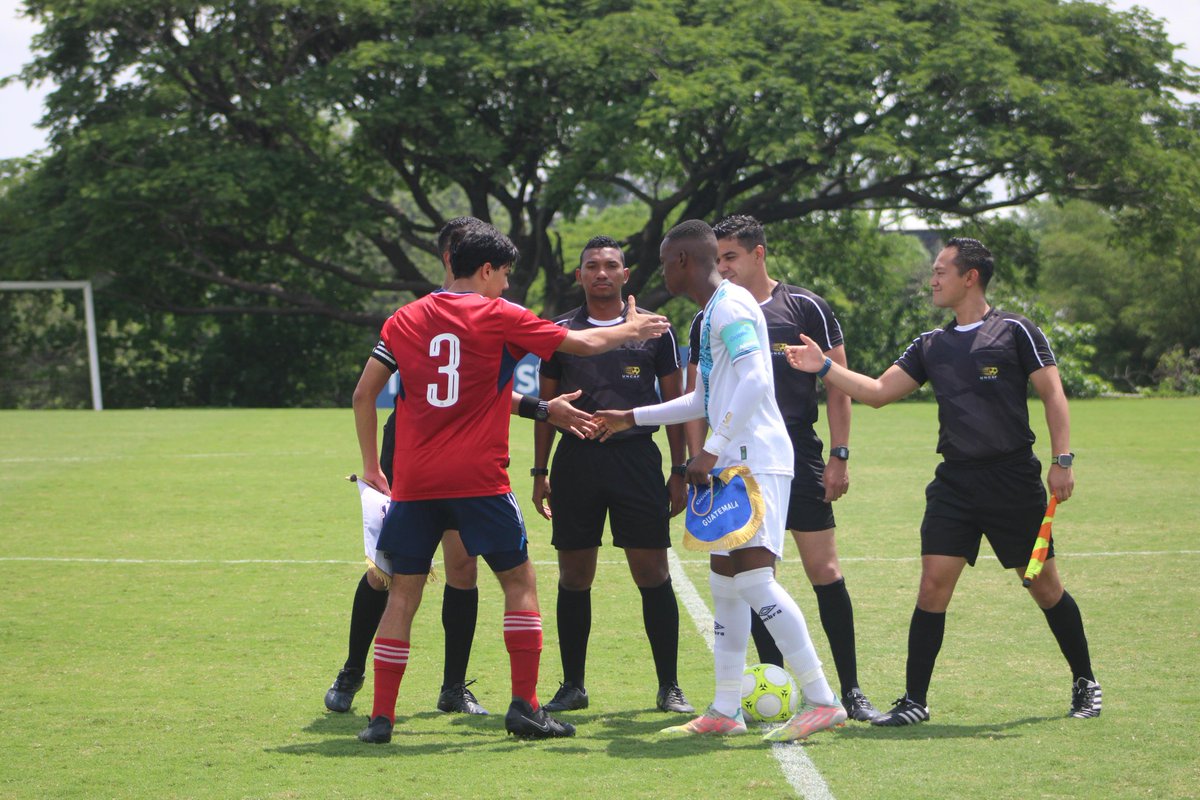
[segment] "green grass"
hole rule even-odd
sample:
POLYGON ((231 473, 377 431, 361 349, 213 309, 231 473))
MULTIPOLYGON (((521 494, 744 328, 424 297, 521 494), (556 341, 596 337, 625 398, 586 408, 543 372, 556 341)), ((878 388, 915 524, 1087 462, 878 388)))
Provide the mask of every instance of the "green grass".
MULTIPOLYGON (((504 736, 501 718, 452 718, 432 711, 441 672, 440 584, 431 585, 414 631, 412 663, 401 690, 397 736, 391 746, 367 747, 353 740, 371 703, 369 683, 349 716, 327 714, 320 699, 343 658, 350 600, 361 569, 355 492, 340 478, 358 467, 350 411, 201 411, 0 412, 0 753, 0 797, 302 798, 389 796, 482 798, 544 796, 629 798, 795 796, 767 747, 752 736, 730 741, 659 741, 654 732, 675 719, 651 712, 655 684, 636 591, 617 550, 602 548, 589 661, 590 709, 567 716, 580 727, 574 740, 524 744, 504 736)), ((1192 797, 1199 777, 1192 738, 1200 697, 1193 671, 1200 652, 1196 573, 1200 556, 1200 402, 1193 400, 1078 401, 1072 405, 1077 492, 1055 521, 1060 570, 1083 611, 1106 709, 1098 721, 1065 720, 1069 676, 1041 615, 1015 579, 988 557, 964 575, 953 603, 930 695, 932 722, 895 732, 854 725, 803 746, 837 797, 1192 797)), ((935 457, 935 408, 928 404, 906 404, 878 411, 855 409, 851 494, 837 505, 840 553, 855 606, 862 685, 879 706, 901 693, 907 630, 919 569, 916 530, 935 457)), ((529 423, 513 425, 513 475, 527 514, 547 630, 540 693, 552 695, 559 673, 554 614, 555 571, 547 524, 528 509, 529 423)), ((481 618, 470 669, 482 703, 498 713, 507 706, 508 670, 500 630, 500 593, 493 579, 481 577, 481 618)), ((681 683, 697 705, 711 698, 711 656, 684 611, 681 627, 681 683)), ((818 651, 829 661, 813 598, 795 557, 782 564, 781 576, 813 623, 818 651)), ((681 549, 687 576, 707 597, 705 560, 681 549)), ((1045 450, 1039 406, 1030 409, 1045 450)))

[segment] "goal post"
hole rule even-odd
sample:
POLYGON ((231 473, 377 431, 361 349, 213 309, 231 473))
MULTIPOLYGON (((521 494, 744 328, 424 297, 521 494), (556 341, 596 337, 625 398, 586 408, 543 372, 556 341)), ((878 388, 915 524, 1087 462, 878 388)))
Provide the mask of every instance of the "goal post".
POLYGON ((80 290, 83 292, 90 378, 93 408, 98 411, 103 409, 99 369, 98 350, 92 285, 90 281, 0 281, 0 291, 80 290))

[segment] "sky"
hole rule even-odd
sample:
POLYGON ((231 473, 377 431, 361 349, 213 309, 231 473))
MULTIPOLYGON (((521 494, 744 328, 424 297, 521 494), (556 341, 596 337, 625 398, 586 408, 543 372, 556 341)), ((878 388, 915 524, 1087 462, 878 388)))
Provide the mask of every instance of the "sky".
MULTIPOLYGON (((19 81, 0 89, 0 159, 26 156, 45 146, 45 133, 35 126, 41 117, 44 98, 52 87, 44 85, 27 88, 19 81)), ((1186 46, 1178 53, 1183 60, 1194 65, 1200 65, 1200 0, 1116 0, 1110 4, 1119 9, 1127 9, 1135 5, 1142 6, 1156 16, 1166 20, 1166 30, 1171 41, 1186 46)), ((39 26, 19 15, 22 4, 19 0, 0 0, 0 77, 14 75, 31 59, 30 46, 32 38, 39 30, 39 26)))

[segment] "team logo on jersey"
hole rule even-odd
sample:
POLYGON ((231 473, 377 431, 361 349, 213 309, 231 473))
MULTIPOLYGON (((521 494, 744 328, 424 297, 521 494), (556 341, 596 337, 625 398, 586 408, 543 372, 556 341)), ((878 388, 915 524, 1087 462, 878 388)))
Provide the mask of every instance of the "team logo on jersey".
POLYGON ((786 357, 788 344, 781 342, 771 343, 771 351, 773 355, 787 358, 786 357))
POLYGON ((989 365, 980 367, 979 374, 979 380, 984 381, 993 381, 998 380, 1000 370, 998 366, 989 365))
POLYGON ((641 367, 636 365, 632 366, 624 366, 622 377, 625 379, 638 379, 641 375, 641 367))

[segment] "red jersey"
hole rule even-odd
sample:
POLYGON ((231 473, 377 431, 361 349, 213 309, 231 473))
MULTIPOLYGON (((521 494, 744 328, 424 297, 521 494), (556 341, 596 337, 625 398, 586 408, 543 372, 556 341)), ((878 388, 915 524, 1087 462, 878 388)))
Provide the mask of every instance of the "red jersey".
POLYGON ((568 331, 506 300, 487 298, 477 293, 436 292, 398 309, 384 325, 372 355, 398 374, 392 492, 393 500, 406 500, 497 495, 511 492, 507 471, 509 422, 513 373, 518 361, 529 352, 546 360, 566 337, 568 331))

